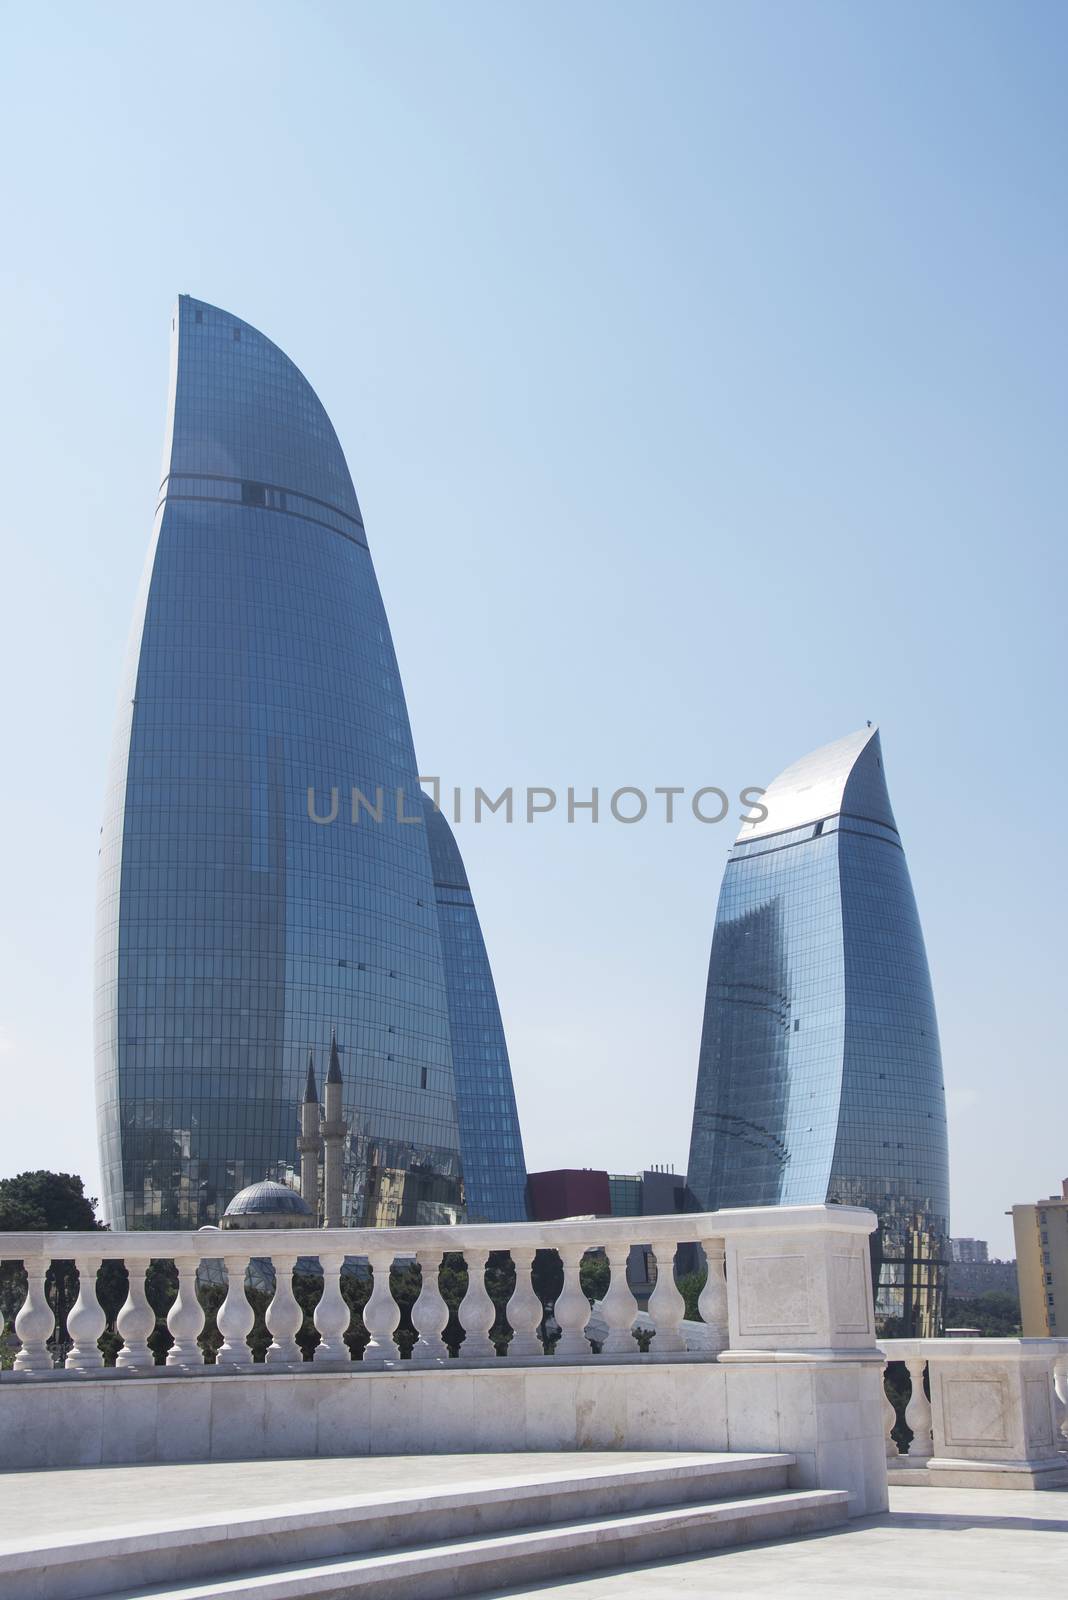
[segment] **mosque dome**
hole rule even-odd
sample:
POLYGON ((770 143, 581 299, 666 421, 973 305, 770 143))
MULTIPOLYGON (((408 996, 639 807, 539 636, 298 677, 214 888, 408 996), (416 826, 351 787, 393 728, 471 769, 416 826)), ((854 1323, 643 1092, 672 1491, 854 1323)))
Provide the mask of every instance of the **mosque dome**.
POLYGON ((293 1188, 273 1180, 264 1180, 248 1186, 237 1193, 227 1205, 222 1222, 223 1228, 286 1228, 315 1226, 315 1217, 308 1202, 293 1188))

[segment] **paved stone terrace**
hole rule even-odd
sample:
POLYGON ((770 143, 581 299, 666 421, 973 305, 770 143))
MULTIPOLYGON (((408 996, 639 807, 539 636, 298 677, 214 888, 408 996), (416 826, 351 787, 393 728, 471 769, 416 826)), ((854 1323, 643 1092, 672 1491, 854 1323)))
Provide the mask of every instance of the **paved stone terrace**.
POLYGON ((613 1572, 498 1591, 482 1600, 513 1600, 550 1594, 561 1600, 669 1600, 675 1596, 712 1597, 721 1600, 897 1600, 1059 1600, 1068 1595, 1068 1491, 1011 1491, 891 1487, 889 1513, 853 1521, 829 1533, 729 1549, 712 1555, 668 1561, 625 1572, 613 1572))
MULTIPOLYGON (((820 1600, 948 1600, 1063 1600, 1068 1590, 1068 1491, 1002 1491, 892 1487, 890 1513, 855 1521, 831 1533, 724 1551, 716 1554, 498 1592, 497 1599, 553 1594, 564 1600, 660 1600, 675 1596, 820 1600)), ((505 1455, 401 1456, 93 1468, 0 1473, 0 1560, 4 1542, 201 1515, 356 1499, 399 1487, 430 1487, 544 1471, 547 1476, 576 1466, 574 1453, 521 1453, 505 1455)), ((592 1466, 618 1464, 619 1452, 582 1452, 578 1458, 592 1466)), ((676 1452, 632 1452, 628 1460, 670 1459, 676 1452)))
POLYGON ((349 1505, 389 1490, 443 1487, 544 1472, 547 1477, 574 1470, 578 1462, 610 1468, 626 1461, 676 1461, 679 1452, 521 1452, 501 1454, 435 1454, 218 1462, 44 1470, 0 1473, 0 1561, 5 1543, 93 1530, 158 1523, 215 1513, 221 1516, 257 1509, 307 1507, 341 1501, 349 1505))

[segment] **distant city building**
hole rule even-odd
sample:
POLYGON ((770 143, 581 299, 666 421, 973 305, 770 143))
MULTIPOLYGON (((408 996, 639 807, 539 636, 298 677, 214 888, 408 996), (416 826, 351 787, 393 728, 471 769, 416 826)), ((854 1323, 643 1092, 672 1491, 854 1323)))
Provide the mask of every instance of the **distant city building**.
POLYGON ((99 850, 96 1004, 96 1091, 105 1216, 115 1228, 191 1228, 219 1222, 229 1195, 291 1167, 308 1050, 324 1061, 334 1033, 344 1069, 344 1105, 321 1131, 340 1147, 339 1185, 323 1194, 324 1215, 347 1224, 446 1223, 465 1217, 464 1181, 482 1210, 523 1193, 513 1109, 505 1112, 507 1059, 497 1039, 480 1055, 486 979, 479 964, 468 1012, 459 991, 465 963, 446 959, 415 755, 401 681, 354 484, 328 415, 289 357, 246 321, 184 295, 172 320, 172 358, 162 484, 121 687, 99 850), (457 1017, 463 1087, 455 1070, 449 1015, 457 1017), (481 1169, 500 1155, 508 1167, 503 1186, 481 1169), (481 1094, 484 1062, 487 1112, 457 1102, 481 1094), (461 1127, 478 1134, 466 1152, 461 1127))
POLYGON ((686 1204, 686 1176, 664 1168, 654 1167, 637 1174, 613 1174, 597 1169, 562 1169, 530 1174, 528 1184, 532 1220, 545 1221, 580 1215, 631 1216, 662 1216, 684 1211, 686 1204))
MULTIPOLYGON (((664 1216, 686 1210, 687 1192, 685 1176, 663 1167, 654 1167, 637 1174, 613 1174, 597 1169, 562 1169, 530 1174, 527 1182, 532 1220, 549 1221, 584 1215, 623 1217, 664 1216)), ((655 1252, 635 1238, 628 1253, 627 1276, 629 1285, 643 1310, 656 1280, 655 1252)), ((700 1266, 695 1246, 683 1243, 677 1253, 676 1270, 679 1275, 700 1266)))
POLYGON ((642 1180, 637 1174, 608 1174, 610 1215, 615 1216, 638 1216, 642 1214, 642 1180))
POLYGON ((938 1029, 924 944, 909 874, 886 787, 878 730, 869 727, 814 752, 780 774, 763 796, 766 817, 743 824, 729 858, 719 900, 710 960, 688 1174, 692 1202, 698 1209, 835 1202, 873 1208, 880 1221, 872 1242, 877 1321, 882 1331, 930 1337, 940 1331, 949 1209, 946 1123, 938 1029))
POLYGON ((591 1169, 555 1169, 528 1174, 529 1213, 533 1221, 549 1221, 574 1216, 607 1216, 612 1214, 608 1172, 591 1169))
POLYGON ((641 1195, 642 1215, 659 1216, 675 1214, 684 1211, 687 1205, 687 1176, 662 1167, 654 1167, 641 1172, 641 1195))
POLYGON ((951 1262, 947 1267, 947 1298, 970 1299, 993 1293, 1010 1295, 1015 1301, 1018 1297, 1017 1264, 1015 1260, 988 1260, 977 1262, 951 1262))
POLYGON ((1063 1179, 1061 1194, 1032 1204, 1014 1205, 1011 1212, 1015 1236, 1022 1329, 1023 1337, 1066 1336, 1068 1332, 1068 1179, 1063 1179))
POLYGON ((949 1242, 950 1248, 950 1260, 954 1263, 982 1263, 988 1261, 988 1246, 987 1241, 969 1238, 951 1238, 949 1242))

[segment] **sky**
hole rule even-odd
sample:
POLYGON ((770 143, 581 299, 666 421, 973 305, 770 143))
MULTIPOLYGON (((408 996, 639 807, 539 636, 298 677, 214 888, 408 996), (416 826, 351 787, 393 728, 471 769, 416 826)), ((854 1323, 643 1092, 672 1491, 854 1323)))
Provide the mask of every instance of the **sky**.
MULTIPOLYGON (((6 4, 0 100, 3 152, 0 667, 6 732, 0 930, 0 1176, 40 1165, 80 1172, 98 1193, 92 1074, 92 948, 97 837, 119 672, 159 481, 171 305, 185 291, 235 312, 281 344, 315 386, 346 448, 394 636, 422 770, 458 787, 640 788, 763 785, 804 752, 875 720, 919 904, 939 1010, 949 1110, 954 1229, 1011 1255, 1007 1206, 1056 1192, 1067 1169, 1063 992, 1065 527, 1068 11, 1059 4, 647 3, 361 3, 6 4)), ((686 1165, 709 944, 722 870, 735 829, 651 810, 643 823, 487 820, 457 827, 489 948, 510 1048, 529 1167, 686 1165)))

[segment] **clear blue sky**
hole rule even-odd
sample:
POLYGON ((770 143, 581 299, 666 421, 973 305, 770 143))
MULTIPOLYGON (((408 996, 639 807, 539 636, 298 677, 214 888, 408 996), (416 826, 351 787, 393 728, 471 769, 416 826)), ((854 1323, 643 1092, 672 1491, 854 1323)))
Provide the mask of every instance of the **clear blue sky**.
MULTIPOLYGON (((0 1171, 63 1165, 97 1185, 91 1063, 91 965, 96 839, 119 668, 159 477, 170 309, 179 290, 216 302, 269 333, 303 368, 333 417, 357 484, 397 646, 422 768, 462 785, 760 784, 808 749, 877 719, 932 961, 949 1090, 955 1229, 1009 1248, 1005 1206, 1054 1191, 1068 1166, 1064 1097, 1064 682, 1068 11, 1060 4, 499 4, 187 4, 176 9, 130 3, 5 6, 1 112, 5 158, 2 322, 4 808, 0 1171)), ((505 1012, 530 1166, 685 1164, 708 951, 729 826, 502 824, 459 828, 505 1012)))

